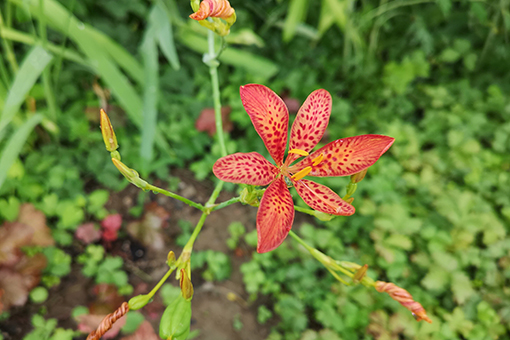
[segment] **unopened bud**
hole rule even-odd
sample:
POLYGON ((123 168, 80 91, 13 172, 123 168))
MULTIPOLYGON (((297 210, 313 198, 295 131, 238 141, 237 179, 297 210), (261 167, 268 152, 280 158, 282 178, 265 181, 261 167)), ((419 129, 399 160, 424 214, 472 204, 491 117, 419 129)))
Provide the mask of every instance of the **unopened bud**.
POLYGON ((115 151, 118 147, 117 139, 110 121, 109 118, 103 109, 101 109, 100 112, 100 118, 101 130, 103 138, 107 151, 111 152, 115 151))
POLYGON ((147 189, 148 183, 139 177, 139 175, 137 171, 128 167, 123 163, 119 160, 115 158, 112 158, 112 161, 121 174, 130 182, 136 186, 142 189, 147 189))
POLYGON ((189 277, 188 274, 185 269, 181 269, 180 278, 180 285, 182 296, 187 300, 191 300, 193 296, 194 291, 193 286, 189 277))
POLYGON ((368 169, 366 169, 358 173, 351 175, 350 179, 352 183, 358 183, 362 181, 364 179, 368 169))
POLYGON ((354 197, 351 197, 347 199, 346 202, 350 204, 352 204, 353 200, 354 202, 354 197))
POLYGON ((149 295, 143 294, 145 295, 139 295, 134 297, 130 299, 128 303, 130 310, 137 310, 142 308, 150 302, 151 298, 149 295))
POLYGON ((353 279, 352 277, 353 282, 357 284, 358 283, 362 281, 365 276, 368 269, 368 265, 366 263, 365 265, 359 268, 354 274, 353 279))
POLYGON ((176 260, 175 253, 172 251, 170 251, 167 256, 167 263, 169 267, 171 267, 175 264, 176 260))
POLYGON ((230 5, 229 1, 225 0, 203 0, 197 8, 197 0, 192 0, 191 5, 195 13, 191 14, 190 18, 198 21, 203 26, 211 30, 221 36, 225 36, 229 34, 231 26, 235 23, 236 19, 235 10, 230 5))
POLYGON ((180 294, 165 310, 161 318, 160 323, 159 334, 162 339, 181 340, 185 340, 189 334, 191 319, 191 301, 186 299, 180 294))
POLYGON ((258 199, 257 194, 255 190, 250 190, 249 188, 245 188, 241 191, 240 196, 240 202, 243 204, 247 204, 253 206, 258 207, 260 203, 258 199))

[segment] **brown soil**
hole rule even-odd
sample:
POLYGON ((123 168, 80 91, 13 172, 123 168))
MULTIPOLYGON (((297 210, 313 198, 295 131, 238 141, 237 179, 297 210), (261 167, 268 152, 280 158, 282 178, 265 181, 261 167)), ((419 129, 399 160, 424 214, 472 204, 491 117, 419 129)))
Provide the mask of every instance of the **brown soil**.
MULTIPOLYGON (((249 260, 253 249, 244 249, 236 254, 227 247, 226 240, 230 237, 227 228, 231 222, 238 221, 244 224, 248 232, 255 228, 256 208, 239 204, 235 204, 224 209, 212 213, 207 219, 194 247, 197 251, 210 249, 228 254, 232 262, 232 275, 227 281, 213 283, 204 281, 198 273, 192 273, 195 294, 192 303, 192 330, 198 329, 201 333, 194 339, 201 340, 240 339, 261 340, 267 338, 271 325, 260 325, 257 321, 257 309, 261 302, 250 304, 246 302, 248 298, 239 268, 241 264, 249 260), (239 320, 242 324, 241 330, 234 329, 234 320, 239 320)), ((60 285, 51 289, 49 298, 42 306, 29 303, 23 307, 11 309, 11 317, 7 320, 0 322, 0 328, 5 340, 18 340, 31 330, 30 317, 42 309, 46 309, 45 318, 57 318, 60 327, 76 329, 76 323, 71 316, 72 309, 78 305, 89 306, 96 298, 93 292, 94 281, 81 275, 81 265, 73 262, 71 273, 63 279, 60 285)), ((167 268, 166 262, 167 252, 172 250, 178 255, 181 250, 175 243, 175 238, 182 232, 176 221, 181 219, 189 220, 194 226, 202 213, 178 201, 162 195, 155 195, 151 193, 146 200, 155 201, 170 213, 169 227, 164 229, 165 249, 159 252, 147 249, 143 257, 136 261, 132 258, 129 238, 123 238, 113 243, 109 251, 110 255, 118 255, 124 258, 126 270, 130 276, 130 283, 135 287, 145 284, 145 290, 137 293, 145 293, 162 277, 167 268)), ((205 202, 213 189, 213 184, 209 182, 197 182, 191 173, 180 169, 171 175, 181 178, 178 193, 197 202, 205 202)), ((129 186, 120 193, 112 193, 106 209, 122 214, 124 226, 134 219, 127 211, 136 204, 140 190, 133 186, 129 186)), ((163 307, 157 298, 152 304, 141 311, 157 330, 163 307)), ((83 250, 84 246, 77 241, 70 249, 64 249, 74 257, 83 250)), ((229 193, 223 192, 217 202, 225 201, 233 196, 229 193)), ((172 275, 168 282, 178 285, 172 275)), ((165 186, 157 181, 155 185, 165 186)))

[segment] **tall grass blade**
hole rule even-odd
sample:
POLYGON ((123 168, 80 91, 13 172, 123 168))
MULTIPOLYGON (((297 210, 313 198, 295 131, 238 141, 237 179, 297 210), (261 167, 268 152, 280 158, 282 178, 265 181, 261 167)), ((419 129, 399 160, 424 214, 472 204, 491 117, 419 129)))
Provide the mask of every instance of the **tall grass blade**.
POLYGON ((36 114, 26 121, 23 125, 18 128, 16 132, 12 135, 2 151, 0 159, 0 189, 5 180, 8 172, 13 163, 18 156, 28 136, 35 126, 41 122, 43 118, 43 116, 39 114, 36 114))
POLYGON ((2 112, 0 119, 0 132, 9 124, 14 116, 18 111, 24 101, 25 97, 50 61, 52 60, 53 56, 40 46, 36 46, 28 53, 18 71, 11 87, 9 90, 2 112))
POLYGON ((286 42, 290 41, 295 35, 298 24, 304 21, 306 17, 306 14, 308 6, 308 0, 291 0, 287 16, 285 20, 283 31, 283 40, 286 42))
POLYGON ((143 111, 140 153, 143 160, 142 165, 142 171, 146 173, 148 164, 150 164, 153 158, 153 149, 154 139, 157 127, 157 107, 159 95, 159 72, 158 53, 156 41, 156 25, 150 24, 146 32, 142 43, 140 49, 143 59, 145 79, 145 85, 143 97, 143 111))
POLYGON ((169 62, 173 69, 178 70, 180 69, 180 63, 175 46, 170 15, 167 13, 166 9, 162 3, 158 1, 153 8, 150 15, 150 20, 154 27, 157 37, 158 43, 164 55, 169 62))

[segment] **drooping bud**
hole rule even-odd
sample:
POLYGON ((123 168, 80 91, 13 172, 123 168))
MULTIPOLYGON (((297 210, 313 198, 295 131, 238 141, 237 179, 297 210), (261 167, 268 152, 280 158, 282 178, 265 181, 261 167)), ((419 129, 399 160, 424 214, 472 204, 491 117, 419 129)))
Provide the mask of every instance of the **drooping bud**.
POLYGON ((103 109, 101 109, 100 112, 100 118, 101 130, 103 138, 107 151, 111 152, 115 151, 118 147, 117 139, 110 121, 109 118, 103 109))
POLYGON ((365 177, 368 169, 366 169, 358 173, 351 175, 350 179, 352 183, 358 183, 362 181, 365 177))
POLYGON ((191 300, 193 296, 194 291, 193 286, 186 270, 183 268, 182 270, 181 268, 180 279, 180 285, 182 296, 187 300, 191 300))
POLYGON ((412 312, 413 315, 417 321, 425 320, 429 323, 432 323, 432 321, 427 315, 425 310, 421 304, 415 301, 410 293, 406 290, 391 283, 381 281, 377 281, 375 284, 375 289, 379 292, 385 292, 389 294, 391 298, 397 301, 403 306, 412 312))
POLYGON ((366 263, 365 265, 360 267, 354 274, 353 279, 352 277, 353 282, 357 284, 358 283, 362 281, 365 276, 368 269, 368 265, 366 263))
POLYGON ((112 161, 121 174, 130 182, 136 186, 142 189, 147 189, 148 183, 139 177, 139 175, 137 171, 128 167, 123 163, 119 160, 115 158, 112 158, 112 161))
POLYGON ((160 323, 159 334, 162 339, 181 340, 185 340, 189 334, 191 319, 191 300, 187 300, 180 294, 165 310, 161 318, 160 323))
POLYGON ((132 310, 137 310, 142 308, 150 302, 151 298, 149 295, 145 294, 141 295, 139 295, 132 298, 128 301, 129 309, 132 310))

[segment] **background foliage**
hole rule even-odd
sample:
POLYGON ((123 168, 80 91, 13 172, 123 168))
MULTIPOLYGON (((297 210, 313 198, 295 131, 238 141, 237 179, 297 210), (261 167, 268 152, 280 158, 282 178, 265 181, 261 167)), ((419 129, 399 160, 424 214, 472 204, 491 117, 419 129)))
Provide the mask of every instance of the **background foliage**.
MULTIPOLYGON (((311 257, 291 241, 269 254, 255 254, 241 269, 250 298, 267 295, 272 304, 258 308, 259 323, 276 320, 269 339, 493 339, 509 337, 510 311, 510 152, 509 49, 510 14, 508 1, 410 1, 294 0, 230 1, 238 16, 219 70, 223 104, 232 107, 230 117, 234 127, 228 138, 228 152, 266 151, 242 107, 238 92, 239 85, 257 81, 302 102, 316 88, 325 88, 333 94, 333 111, 328 129, 328 140, 367 133, 387 134, 396 138, 395 144, 358 187, 354 204, 358 211, 353 217, 302 225, 297 231, 306 241, 337 259, 369 264, 369 275, 406 287, 426 308, 434 324, 414 323, 410 314, 386 296, 357 287, 346 287, 337 282, 311 257)), ((73 231, 84 221, 104 218, 105 193, 92 190, 101 187, 116 191, 128 185, 107 160, 98 125, 98 108, 108 106, 127 165, 169 182, 168 168, 190 168, 199 180, 212 179, 210 170, 220 151, 213 138, 194 128, 202 107, 212 106, 211 89, 201 54, 206 51, 205 31, 185 17, 191 12, 187 1, 10 0, 2 3, 0 81, 0 148, 0 216, 5 221, 15 221, 20 203, 31 202, 50 219, 51 232, 59 247, 71 245, 73 231)), ((194 267, 207 268, 203 278, 220 281, 231 274, 225 255, 206 251, 195 258, 194 267)), ((58 277, 68 274, 69 255, 55 247, 46 249, 43 254, 58 253, 47 269, 47 285, 58 284, 58 277)), ((235 225, 229 247, 241 241, 253 246, 254 235, 235 225)), ((348 180, 333 178, 322 181, 339 193, 348 180)), ((84 263, 98 251, 91 250, 80 257, 84 263)), ((103 263, 115 262, 115 272, 123 264, 107 256, 103 263)), ((52 327, 37 318, 42 327, 52 327)), ((102 251, 95 265, 104 259, 102 251)))

